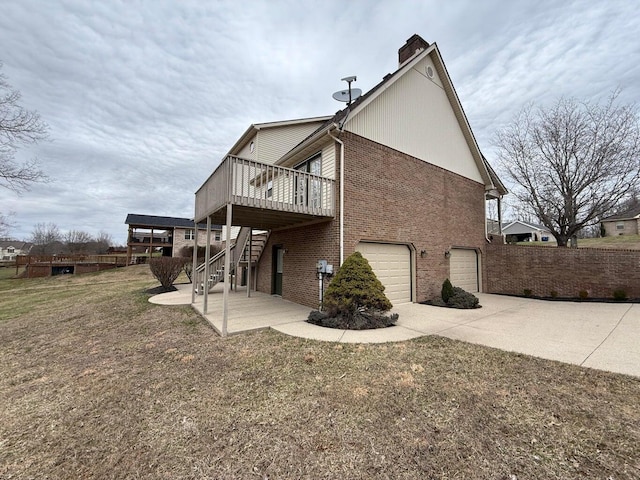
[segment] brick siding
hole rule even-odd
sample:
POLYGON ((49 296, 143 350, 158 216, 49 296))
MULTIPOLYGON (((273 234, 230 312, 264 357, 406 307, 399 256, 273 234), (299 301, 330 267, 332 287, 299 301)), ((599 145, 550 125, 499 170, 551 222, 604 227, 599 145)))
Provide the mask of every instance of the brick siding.
MULTIPOLYGON (((484 235, 484 186, 481 184, 354 134, 343 132, 341 138, 345 145, 345 258, 354 252, 359 242, 364 240, 408 244, 416 251, 416 297, 413 301, 421 301, 437 295, 445 278, 449 278, 449 261, 443 253, 453 247, 475 248, 481 256, 486 242, 484 235), (426 256, 421 259, 420 250, 426 250, 426 256)), ((272 247, 280 243, 285 249, 283 275, 283 298, 312 307, 317 306, 319 288, 315 267, 317 259, 325 259, 337 268, 339 261, 339 180, 336 184, 336 218, 330 222, 272 232, 258 267, 258 290, 271 293, 272 247)), ((339 161, 336 161, 336 179, 339 179, 339 161)))
POLYGON ((554 291, 561 297, 573 298, 578 297, 580 291, 586 291, 591 298, 612 298, 614 290, 623 289, 630 298, 640 298, 640 250, 584 249, 508 245, 487 245, 486 250, 486 284, 488 293, 497 293, 523 295, 525 289, 531 290, 533 295, 547 297, 554 291))

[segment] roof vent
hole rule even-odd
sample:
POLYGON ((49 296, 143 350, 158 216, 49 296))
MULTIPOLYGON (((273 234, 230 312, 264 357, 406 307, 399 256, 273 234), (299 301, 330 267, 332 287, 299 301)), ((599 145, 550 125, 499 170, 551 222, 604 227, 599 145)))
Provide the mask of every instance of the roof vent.
POLYGON ((431 65, 427 65, 425 70, 428 78, 433 79, 434 77, 434 70, 432 66, 431 65))

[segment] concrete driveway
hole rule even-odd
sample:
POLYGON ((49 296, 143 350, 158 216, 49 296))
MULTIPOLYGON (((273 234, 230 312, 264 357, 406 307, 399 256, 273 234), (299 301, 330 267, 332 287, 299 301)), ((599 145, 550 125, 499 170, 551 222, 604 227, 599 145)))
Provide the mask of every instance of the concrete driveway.
POLYGON ((640 304, 548 301, 488 294, 478 294, 482 308, 471 310, 460 310, 409 303, 396 306, 393 310, 399 314, 398 325, 392 328, 363 331, 346 331, 321 328, 299 321, 271 327, 287 334, 322 340, 355 343, 401 341, 425 335, 437 335, 501 349, 614 372, 640 376, 640 304))
POLYGON ((588 303, 538 300, 487 294, 478 294, 482 308, 474 310, 457 310, 413 304, 405 304, 397 307, 401 327, 425 334, 433 334, 497 348, 599 369, 640 376, 640 305, 627 303, 588 303))
MULTIPOLYGON (((246 298, 246 292, 240 291, 230 294, 229 334, 234 334, 267 328, 272 328, 288 335, 326 341, 353 343, 376 343, 402 341, 426 335, 436 335, 554 360, 640 377, 640 304, 620 303, 588 303, 538 300, 487 294, 478 294, 483 309, 461 310, 408 303, 396 306, 393 311, 399 313, 398 325, 390 328, 362 331, 327 329, 304 322, 311 309, 264 293, 252 292, 251 298, 246 298)), ((189 304, 191 300, 190 285, 180 285, 178 291, 154 296, 149 301, 161 304, 189 304)), ((210 311, 203 317, 220 333, 222 292, 214 289, 214 294, 210 295, 210 311)), ((202 297, 198 297, 193 307, 202 314, 202 297)))

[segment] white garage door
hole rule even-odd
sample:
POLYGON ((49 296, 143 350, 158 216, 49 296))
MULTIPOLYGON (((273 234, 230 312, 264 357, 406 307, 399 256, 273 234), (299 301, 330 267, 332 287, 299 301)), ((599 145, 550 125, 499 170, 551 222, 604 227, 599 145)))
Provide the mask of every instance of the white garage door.
POLYGON ((411 301, 411 257, 409 248, 405 245, 401 245, 377 243, 366 243, 362 242, 358 244, 357 249, 368 261, 377 277, 385 287, 385 294, 394 305, 411 301))
POLYGON ((478 292, 478 269, 477 254, 474 250, 462 249, 450 249, 450 280, 453 285, 462 288, 467 291, 474 293, 478 292))

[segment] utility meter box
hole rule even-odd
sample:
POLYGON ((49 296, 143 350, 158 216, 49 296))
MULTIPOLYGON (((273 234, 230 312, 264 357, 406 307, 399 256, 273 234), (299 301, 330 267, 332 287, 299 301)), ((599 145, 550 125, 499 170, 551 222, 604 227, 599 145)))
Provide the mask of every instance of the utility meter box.
POLYGON ((333 274, 333 265, 329 264, 327 264, 326 267, 326 274, 331 275, 333 274))
POLYGON ((327 260, 318 260, 317 263, 317 272, 320 273, 326 273, 327 263, 328 263, 327 260))

